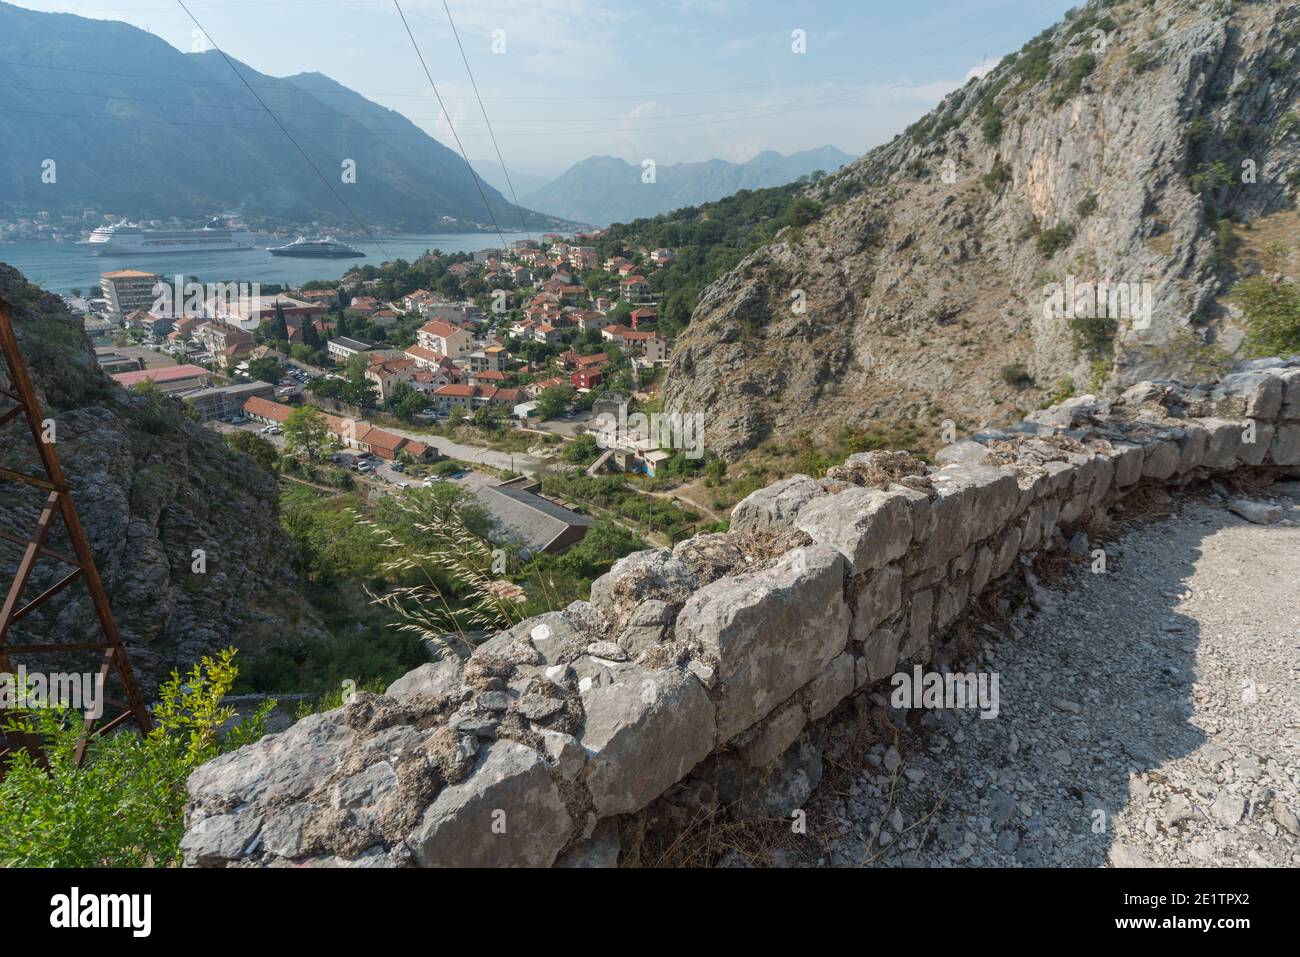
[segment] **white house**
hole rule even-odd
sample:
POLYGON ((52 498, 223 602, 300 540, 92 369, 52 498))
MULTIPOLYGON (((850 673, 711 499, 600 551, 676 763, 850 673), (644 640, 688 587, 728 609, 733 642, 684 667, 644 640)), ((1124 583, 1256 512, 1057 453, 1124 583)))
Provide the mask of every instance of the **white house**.
POLYGON ((434 320, 421 327, 418 331, 417 336, 420 345, 454 359, 458 358, 472 350, 472 337, 469 332, 442 320, 434 320))

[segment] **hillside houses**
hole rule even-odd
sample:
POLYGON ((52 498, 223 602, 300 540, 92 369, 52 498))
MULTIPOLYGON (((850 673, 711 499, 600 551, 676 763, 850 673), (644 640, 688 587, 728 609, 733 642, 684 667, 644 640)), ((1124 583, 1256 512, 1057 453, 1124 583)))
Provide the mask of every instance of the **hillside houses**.
POLYGON ((453 325, 443 320, 434 320, 421 327, 416 335, 420 345, 454 359, 458 358, 472 350, 472 336, 467 330, 453 325))
MULTIPOLYGON (((516 241, 508 249, 484 251, 473 256, 429 254, 416 263, 444 263, 425 272, 414 271, 410 283, 397 280, 399 272, 365 280, 360 277, 310 299, 298 292, 296 300, 309 309, 335 311, 329 296, 358 291, 344 317, 342 337, 317 325, 327 352, 336 364, 344 365, 357 354, 369 355, 365 376, 380 404, 413 389, 424 394, 433 410, 445 413, 520 405, 551 387, 571 388, 584 396, 611 388, 655 389, 655 378, 640 372, 666 363, 671 347, 649 277, 675 259, 672 249, 618 249, 614 256, 594 245, 597 234, 516 241)), ((287 319, 291 347, 301 342, 304 319, 287 319)), ((415 415, 419 403, 402 403, 402 416, 415 415)))
POLYGON ((522 400, 522 390, 515 388, 503 388, 487 385, 454 384, 441 387, 433 392, 431 396, 439 410, 449 414, 457 409, 470 414, 482 406, 494 406, 509 411, 522 400))
POLYGON ((631 274, 619 281, 620 295, 625 299, 635 299, 639 300, 643 297, 650 295, 651 288, 645 277, 635 274, 631 274))
MULTIPOLYGON (((327 428, 335 440, 345 449, 371 453, 382 459, 393 461, 401 455, 409 455, 421 461, 432 461, 438 457, 437 451, 424 443, 375 427, 368 422, 342 418, 328 413, 321 413, 327 428)), ((282 427, 295 408, 255 395, 244 402, 243 412, 255 421, 282 427)))
POLYGON ((370 354, 370 363, 365 373, 365 378, 376 386, 380 400, 386 402, 393 394, 399 384, 414 386, 414 376, 421 371, 414 360, 405 357, 394 358, 370 354))

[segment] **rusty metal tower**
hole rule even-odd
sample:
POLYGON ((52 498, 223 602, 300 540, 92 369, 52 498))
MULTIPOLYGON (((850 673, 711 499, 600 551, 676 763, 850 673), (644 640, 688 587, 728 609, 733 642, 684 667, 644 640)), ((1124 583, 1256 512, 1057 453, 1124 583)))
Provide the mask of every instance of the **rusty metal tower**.
MULTIPOLYGON (((99 719, 86 716, 76 753, 76 766, 83 764, 89 740, 133 720, 143 734, 151 730, 152 721, 121 640, 111 607, 52 442, 44 440, 45 425, 37 394, 14 331, 10 305, 0 297, 0 349, 8 370, 9 388, 0 387, 0 430, 22 416, 42 465, 45 476, 31 475, 0 465, 0 481, 22 483, 46 493, 34 530, 22 536, 0 528, 0 537, 24 548, 17 569, 0 607, 0 673, 16 674, 11 656, 27 654, 52 655, 100 652, 98 687, 106 690, 110 677, 115 677, 121 688, 122 699, 103 695, 104 715, 99 719), (96 640, 68 643, 8 644, 11 627, 80 579, 85 581, 103 634, 96 640), (39 559, 54 560, 69 569, 68 573, 24 604, 23 594, 39 559), (56 521, 61 517, 73 554, 53 550, 45 545, 56 521), (4 410, 5 398, 17 404, 4 410), (119 712, 109 718, 109 709, 119 712)), ((4 755, 17 748, 27 749, 40 764, 47 764, 41 741, 31 733, 5 735, 0 730, 0 774, 4 755)))

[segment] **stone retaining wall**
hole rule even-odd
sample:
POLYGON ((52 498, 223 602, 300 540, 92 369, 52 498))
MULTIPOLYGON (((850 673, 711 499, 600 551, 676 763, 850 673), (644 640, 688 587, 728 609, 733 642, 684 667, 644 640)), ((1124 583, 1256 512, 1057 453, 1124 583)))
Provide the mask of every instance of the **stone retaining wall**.
POLYGON ((203 766, 192 775, 184 850, 189 865, 544 866, 585 853, 600 821, 640 811, 720 748, 758 770, 776 763, 803 731, 845 699, 930 656, 972 600, 1020 563, 1063 543, 1066 530, 1100 520, 1107 507, 1143 484, 1179 485, 1244 467, 1300 475, 1300 358, 1251 362, 1213 387, 1143 382, 1113 401, 1084 396, 1034 414, 1012 430, 984 432, 942 450, 934 468, 900 452, 862 452, 818 478, 797 475, 754 493, 734 508, 731 530, 628 556, 593 584, 590 600, 526 621, 482 644, 468 660, 425 664, 393 684, 384 695, 367 694, 203 766))

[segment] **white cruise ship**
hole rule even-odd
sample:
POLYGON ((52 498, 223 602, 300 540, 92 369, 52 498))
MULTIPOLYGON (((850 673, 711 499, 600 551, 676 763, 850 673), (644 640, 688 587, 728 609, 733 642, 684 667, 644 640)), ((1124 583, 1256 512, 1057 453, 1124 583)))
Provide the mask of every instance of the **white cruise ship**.
POLYGON ((78 244, 87 246, 96 254, 172 253, 230 251, 253 248, 253 236, 246 228, 228 225, 219 218, 214 219, 201 229, 153 229, 126 222, 95 228, 88 239, 78 244))

